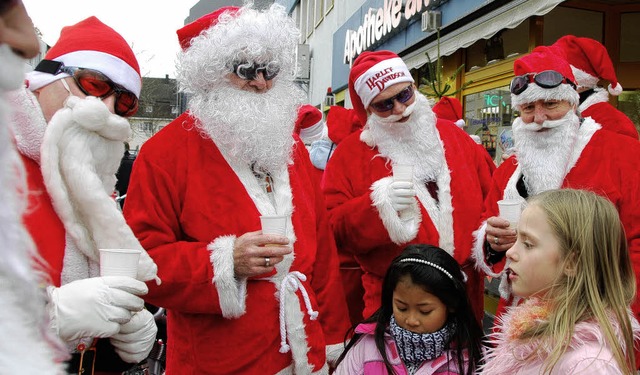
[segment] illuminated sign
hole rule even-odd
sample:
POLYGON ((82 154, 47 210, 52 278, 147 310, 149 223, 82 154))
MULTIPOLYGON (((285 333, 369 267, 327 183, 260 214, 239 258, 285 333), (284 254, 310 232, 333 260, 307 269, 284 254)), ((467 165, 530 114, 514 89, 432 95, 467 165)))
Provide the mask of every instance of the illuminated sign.
POLYGON ((362 23, 357 30, 346 30, 343 61, 350 66, 357 56, 368 49, 372 46, 377 44, 387 36, 393 33, 401 23, 402 19, 408 20, 421 13, 429 9, 435 8, 446 1, 441 0, 384 0, 383 8, 370 8, 365 15, 362 23))

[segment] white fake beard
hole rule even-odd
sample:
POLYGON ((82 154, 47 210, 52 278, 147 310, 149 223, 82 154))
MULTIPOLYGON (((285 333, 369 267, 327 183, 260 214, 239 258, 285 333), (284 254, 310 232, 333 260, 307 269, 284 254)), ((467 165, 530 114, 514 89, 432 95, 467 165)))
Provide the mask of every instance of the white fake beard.
POLYGON ((292 148, 294 143, 293 132, 298 107, 302 101, 303 93, 292 81, 274 81, 274 86, 266 93, 257 93, 241 90, 226 83, 214 89, 206 96, 194 96, 189 104, 190 110, 198 121, 198 126, 225 154, 247 165, 253 164, 265 171, 274 171, 280 169, 291 161, 292 148))
POLYGON ((405 123, 387 123, 378 116, 370 116, 367 122, 371 136, 381 155, 388 158, 396 164, 413 164, 415 177, 421 181, 435 181, 443 165, 445 165, 444 158, 444 151, 436 127, 436 118, 426 97, 416 91, 414 106, 411 115, 405 123))
POLYGON ((568 172, 567 167, 568 166, 580 125, 580 119, 572 109, 563 118, 551 121, 546 121, 541 125, 533 123, 524 123, 521 118, 517 118, 513 123, 514 143, 518 162, 522 169, 525 184, 530 194, 534 195, 548 190, 560 188, 565 177, 568 172))

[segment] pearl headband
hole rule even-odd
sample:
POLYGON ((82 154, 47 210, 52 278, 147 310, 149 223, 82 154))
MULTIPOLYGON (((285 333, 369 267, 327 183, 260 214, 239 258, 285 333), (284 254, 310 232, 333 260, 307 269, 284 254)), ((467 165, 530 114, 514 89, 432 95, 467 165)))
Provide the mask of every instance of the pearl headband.
POLYGON ((434 263, 420 259, 414 258, 406 258, 399 261, 403 263, 406 262, 412 262, 424 264, 428 265, 442 272, 446 275, 453 281, 455 281, 452 275, 442 267, 434 263))

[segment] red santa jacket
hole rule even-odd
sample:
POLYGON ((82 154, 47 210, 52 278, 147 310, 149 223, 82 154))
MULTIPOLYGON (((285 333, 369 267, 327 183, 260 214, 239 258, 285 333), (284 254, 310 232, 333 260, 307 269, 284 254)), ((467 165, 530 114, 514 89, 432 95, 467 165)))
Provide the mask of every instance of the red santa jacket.
POLYGON ((325 350, 342 343, 348 324, 347 311, 338 273, 338 261, 334 241, 328 225, 322 194, 312 174, 309 160, 301 142, 296 144, 291 165, 280 174, 273 175, 276 200, 294 210, 291 217, 293 253, 276 267, 277 273, 258 280, 237 280, 233 273, 233 245, 235 237, 260 228, 260 210, 267 199, 248 166, 231 166, 210 139, 203 137, 187 112, 146 142, 138 156, 132 172, 125 211, 128 222, 157 265, 162 285, 149 284, 147 300, 168 310, 168 331, 167 372, 173 374, 273 374, 281 372, 320 373, 327 371, 325 350), (300 283, 308 295, 310 306, 305 305, 304 291, 287 288, 281 293, 285 277, 290 282, 300 283), (291 352, 281 353, 281 330, 284 326, 291 352), (309 318, 312 311, 320 312, 316 321, 309 318), (297 278, 296 271, 307 277, 297 278))
POLYGON ((634 124, 629 117, 609 103, 608 98, 608 94, 606 90, 601 90, 592 94, 579 106, 579 110, 582 117, 590 117, 597 123, 602 125, 602 129, 629 136, 637 140, 638 138, 638 132, 634 124))
MULTIPOLYGON (((638 165, 640 158, 640 143, 630 137, 603 130, 591 119, 587 118, 582 123, 576 148, 573 153, 574 164, 563 181, 562 188, 584 189, 592 191, 609 199, 617 208, 628 239, 630 256, 636 275, 640 275, 640 175, 638 165)), ((516 158, 512 156, 501 164, 495 171, 490 192, 485 202, 484 219, 498 215, 497 201, 508 195, 512 197, 518 194, 515 185, 521 174, 516 158)), ((483 248, 485 233, 483 225, 477 233, 474 249, 474 256, 479 265, 485 272, 499 276, 504 267, 504 261, 492 266, 484 262, 483 248)), ((640 316, 640 301, 638 297, 632 307, 636 317, 640 316)), ((501 315, 505 310, 501 307, 496 315, 501 315)), ((635 280, 640 288, 640 277, 635 280)))
MULTIPOLYGON (((469 263, 473 238, 472 234, 480 222, 483 200, 489 188, 491 171, 472 139, 460 129, 439 119, 436 126, 442 143, 449 172, 444 178, 450 182, 439 187, 439 201, 436 205, 425 186, 414 184, 417 192, 416 208, 411 220, 400 218, 390 206, 380 202, 385 194, 378 194, 391 180, 391 165, 387 159, 378 156, 377 148, 372 148, 360 140, 361 131, 356 132, 341 142, 326 168, 323 187, 332 226, 338 247, 354 254, 364 272, 363 281, 365 292, 365 316, 371 315, 379 306, 382 280, 392 259, 397 256, 406 245, 412 243, 425 243, 437 245, 451 253, 460 264, 469 263), (430 215, 440 215, 439 224, 435 224, 430 215)), ((483 285, 482 276, 471 267, 467 267, 469 293, 477 313, 481 317, 483 285)))

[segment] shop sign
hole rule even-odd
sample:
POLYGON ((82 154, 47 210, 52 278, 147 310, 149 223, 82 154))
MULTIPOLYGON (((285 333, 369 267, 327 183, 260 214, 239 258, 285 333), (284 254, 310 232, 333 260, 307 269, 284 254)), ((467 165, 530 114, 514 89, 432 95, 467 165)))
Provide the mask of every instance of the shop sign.
POLYGON ((364 51, 377 44, 397 30, 403 19, 408 20, 422 13, 427 10, 435 8, 447 0, 384 0, 383 8, 370 8, 365 15, 362 23, 357 30, 346 30, 343 61, 350 66, 357 56, 364 51))

